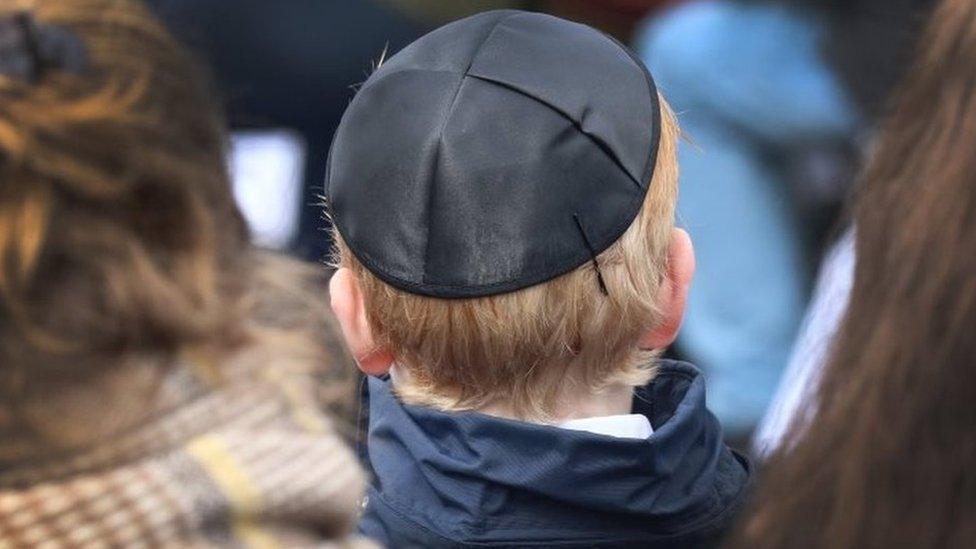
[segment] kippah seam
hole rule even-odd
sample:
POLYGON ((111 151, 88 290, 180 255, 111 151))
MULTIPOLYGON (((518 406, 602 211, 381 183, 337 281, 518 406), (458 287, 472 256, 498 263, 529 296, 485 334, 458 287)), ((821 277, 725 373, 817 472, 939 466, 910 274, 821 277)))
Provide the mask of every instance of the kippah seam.
POLYGON ((570 122, 579 133, 585 136, 592 142, 641 190, 646 190, 646 183, 642 183, 634 177, 608 145, 582 127, 582 121, 578 121, 568 113, 558 107, 535 96, 528 92, 521 89, 514 85, 492 78, 475 74, 468 74, 471 78, 509 90, 524 97, 531 99, 539 104, 546 106, 556 113, 570 122))
MULTIPOLYGON (((430 171, 431 175, 431 181, 436 183, 436 176, 439 163, 444 131, 452 116, 462 89, 471 69, 481 50, 494 34, 504 21, 518 13, 509 13, 497 19, 473 52, 467 66, 461 74, 451 102, 438 129, 437 136, 437 144, 432 156, 430 171)), ((432 218, 430 214, 434 200, 438 190, 437 185, 433 184, 427 198, 427 222, 423 260, 421 275, 421 284, 427 284, 427 270, 429 259, 431 237, 430 237, 432 218)))

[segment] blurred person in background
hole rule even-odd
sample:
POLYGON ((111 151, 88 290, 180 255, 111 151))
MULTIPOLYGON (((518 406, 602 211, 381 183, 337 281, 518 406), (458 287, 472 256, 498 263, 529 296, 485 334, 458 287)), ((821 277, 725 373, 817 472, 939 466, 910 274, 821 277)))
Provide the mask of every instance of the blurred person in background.
POLYGON ((319 272, 255 250, 233 199, 225 163, 225 135, 209 89, 186 54, 138 2, 126 0, 10 0, 0 4, 0 546, 120 546, 141 543, 170 546, 347 544, 362 492, 363 474, 323 410, 331 401, 328 391, 340 390, 347 363, 324 308, 327 298, 319 272))
POLYGON ((798 418, 780 450, 769 461, 751 513, 732 547, 933 548, 969 548, 976 537, 976 411, 975 340, 976 312, 976 190, 976 89, 976 1, 946 0, 940 4, 920 44, 919 58, 908 73, 860 187, 854 211, 856 262, 850 304, 815 396, 810 419, 798 418))
POLYGON ((651 21, 639 39, 640 51, 674 104, 689 140, 681 149, 682 181, 679 215, 696 242, 700 255, 700 272, 691 296, 685 330, 679 342, 680 351, 704 367, 711 388, 710 403, 732 437, 744 441, 763 415, 789 357, 805 307, 810 267, 858 164, 874 116, 901 67, 924 0, 825 2, 815 1, 705 0, 685 3, 651 21), (864 45, 882 39, 885 48, 864 45))
MULTIPOLYGON (((829 25, 822 51, 861 111, 875 121, 888 108, 887 93, 902 74, 908 55, 913 48, 921 24, 931 12, 932 0, 849 0, 825 3, 828 7, 824 16, 829 25)), ((845 214, 841 221, 848 226, 836 230, 842 235, 830 245, 821 262, 812 296, 786 368, 768 408, 753 437, 753 451, 760 456, 766 456, 778 447, 794 421, 807 421, 812 411, 810 405, 822 370, 828 358, 833 338, 845 312, 853 280, 855 258, 854 247, 854 228, 845 214)), ((819 0, 808 0, 810 4, 823 3, 819 0)))

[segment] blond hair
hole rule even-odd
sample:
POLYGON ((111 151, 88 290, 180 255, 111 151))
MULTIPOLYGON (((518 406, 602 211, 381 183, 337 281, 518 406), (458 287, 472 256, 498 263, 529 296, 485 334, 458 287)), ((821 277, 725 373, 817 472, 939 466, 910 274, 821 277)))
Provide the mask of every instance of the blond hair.
POLYGON ((397 393, 405 402, 449 410, 477 409, 501 403, 511 408, 518 418, 545 421, 553 418, 561 396, 571 389, 585 388, 595 392, 611 384, 643 385, 653 377, 653 352, 639 350, 635 345, 641 333, 661 320, 656 301, 664 279, 677 194, 677 143, 679 132, 674 115, 661 97, 661 134, 654 173, 641 211, 622 237, 596 258, 609 295, 602 295, 592 262, 545 283, 509 293, 470 299, 441 299, 411 294, 389 286, 363 267, 334 230, 338 265, 350 268, 357 277, 364 299, 367 318, 377 345, 392 350, 398 365, 397 393))

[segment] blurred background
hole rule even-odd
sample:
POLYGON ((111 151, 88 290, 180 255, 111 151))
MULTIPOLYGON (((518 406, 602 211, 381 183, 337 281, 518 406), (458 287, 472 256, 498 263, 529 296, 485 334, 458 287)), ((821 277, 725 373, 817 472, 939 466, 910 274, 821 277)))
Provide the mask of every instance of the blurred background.
POLYGON ((693 361, 706 372, 710 404, 733 439, 745 440, 761 420, 788 364, 822 257, 845 232, 844 202, 856 186, 856 172, 870 152, 873 133, 889 93, 901 75, 931 0, 471 0, 148 0, 161 17, 211 67, 234 130, 231 161, 236 195, 260 244, 321 262, 329 251, 321 197, 328 149, 344 108, 381 57, 391 55, 420 35, 450 20, 488 9, 515 8, 546 12, 592 25, 630 45, 649 66, 659 87, 678 114, 686 138, 680 153, 682 175, 678 223, 690 232, 697 248, 699 268, 682 337, 672 354, 693 361))

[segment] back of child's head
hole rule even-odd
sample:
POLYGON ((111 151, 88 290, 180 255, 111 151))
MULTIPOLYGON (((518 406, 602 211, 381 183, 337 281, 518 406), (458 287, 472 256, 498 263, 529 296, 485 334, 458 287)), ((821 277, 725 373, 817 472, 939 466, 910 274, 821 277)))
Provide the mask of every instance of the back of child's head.
POLYGON ((551 419, 563 395, 583 388, 596 391, 613 384, 644 385, 653 375, 653 350, 637 346, 641 334, 661 320, 657 301, 665 282, 677 191, 677 122, 643 67, 616 42, 587 27, 543 15, 495 11, 450 25, 415 43, 370 78, 344 120, 332 152, 329 178, 338 266, 350 268, 357 282, 376 349, 388 349, 396 360, 396 390, 404 401, 453 411, 503 404, 521 418, 551 419), (460 80, 432 125, 433 160, 412 173, 399 142, 403 133, 395 125, 419 126, 409 118, 412 106, 423 115, 424 89, 409 79, 418 71, 447 72, 450 62, 436 58, 443 49, 464 49, 469 36, 477 45, 461 68, 460 80), (411 271, 411 231, 419 225, 423 235, 417 277, 411 271), (543 113, 540 123, 518 103, 528 96, 543 113), (586 71, 611 64, 605 83, 586 71), (602 51, 581 62, 574 55, 583 48, 602 51), (414 188, 419 177, 438 189, 424 193, 414 188), (615 83, 639 89, 619 99, 615 83), (548 48, 564 51, 565 59, 545 56, 548 48), (375 166, 384 162, 400 162, 391 172, 375 166), (376 133, 361 128, 374 123, 389 130, 376 133), (406 109, 401 119, 385 105, 403 101, 392 109, 406 109), (514 109, 518 128, 505 123, 514 109), (486 90, 466 87, 471 79, 486 90), (494 44, 503 34, 510 44, 494 44), (553 129, 543 127, 553 113, 553 129), (456 218, 444 222, 443 211, 456 218), (518 179, 515 190, 504 188, 518 179))

